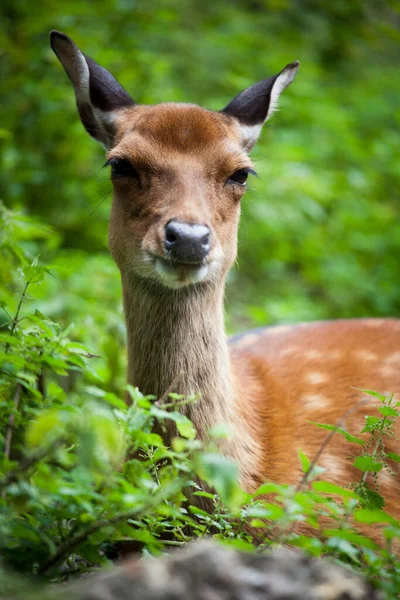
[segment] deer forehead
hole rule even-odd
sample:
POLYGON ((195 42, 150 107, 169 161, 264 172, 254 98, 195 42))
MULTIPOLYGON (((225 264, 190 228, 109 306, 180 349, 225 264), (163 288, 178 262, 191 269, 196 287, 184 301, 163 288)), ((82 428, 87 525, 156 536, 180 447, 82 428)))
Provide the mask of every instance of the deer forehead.
POLYGON ((115 137, 115 144, 108 154, 109 158, 117 156, 124 156, 150 165, 169 166, 175 162, 181 166, 185 163, 201 164, 218 168, 234 169, 253 166, 242 146, 240 129, 234 119, 192 104, 165 103, 152 106, 137 106, 120 111, 117 120, 117 133, 115 137))

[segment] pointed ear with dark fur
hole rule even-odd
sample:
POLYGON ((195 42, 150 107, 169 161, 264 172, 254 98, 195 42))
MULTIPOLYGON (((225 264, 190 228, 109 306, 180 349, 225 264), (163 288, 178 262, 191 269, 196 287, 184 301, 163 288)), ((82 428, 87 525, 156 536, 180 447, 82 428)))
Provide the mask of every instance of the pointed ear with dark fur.
POLYGON ((265 121, 269 119, 277 107, 279 97, 281 93, 293 80, 297 72, 299 65, 299 60, 287 65, 279 74, 259 82, 239 93, 221 112, 227 115, 234 117, 238 120, 241 127, 243 144, 246 150, 250 151, 256 142, 261 132, 262 127, 265 121))
POLYGON ((64 68, 74 88, 77 105, 81 120, 88 133, 103 144, 107 149, 111 145, 115 131, 114 120, 118 109, 134 106, 134 102, 129 95, 114 77, 105 69, 81 52, 74 42, 67 35, 53 30, 50 34, 51 46, 64 68))

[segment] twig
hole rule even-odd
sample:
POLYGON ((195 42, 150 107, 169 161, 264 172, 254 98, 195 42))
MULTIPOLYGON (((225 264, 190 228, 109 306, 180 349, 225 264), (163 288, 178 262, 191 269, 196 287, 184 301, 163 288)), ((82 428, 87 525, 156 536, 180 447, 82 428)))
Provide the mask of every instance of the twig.
MULTIPOLYGON (((383 435, 383 430, 385 425, 388 420, 388 416, 386 415, 385 415, 382 421, 378 430, 378 438, 371 456, 375 458, 381 443, 383 444, 382 440, 384 433, 383 435)), ((361 487, 365 483, 370 471, 365 471, 362 476, 361 481, 361 487)), ((393 397, 393 393, 390 398, 388 400, 388 406, 390 407, 393 397)))
MULTIPOLYGON (((13 320, 11 315, 8 311, 3 305, 1 308, 6 314, 10 320, 11 321, 13 320)), ((1 324, 0 328, 3 327, 7 326, 10 324, 6 323, 2 325, 1 324)))
POLYGON ((162 395, 155 403, 158 406, 163 406, 164 409, 165 407, 165 402, 168 398, 169 394, 174 391, 176 391, 175 389, 178 383, 182 378, 185 372, 181 371, 180 371, 173 380, 166 390, 162 395))
POLYGON ((169 546, 177 546, 175 547, 185 546, 186 544, 187 543, 183 541, 171 540, 167 540, 159 539, 158 541, 164 545, 169 546))
POLYGON ((91 535, 101 529, 122 520, 127 520, 133 518, 138 518, 142 515, 146 515, 153 508, 158 505, 181 488, 182 481, 172 483, 166 490, 150 498, 147 503, 139 509, 135 509, 119 513, 108 519, 103 519, 98 521, 75 535, 60 546, 53 556, 48 559, 38 570, 38 574, 43 575, 50 569, 58 564, 91 535))
POLYGON ((41 370, 38 376, 37 383, 38 390, 45 399, 46 395, 46 379, 44 369, 41 369, 41 370))
POLYGON ((5 449, 4 451, 6 460, 10 458, 11 446, 15 416, 16 411, 17 411, 20 399, 21 393, 21 383, 17 383, 13 401, 14 403, 13 411, 10 413, 8 421, 5 439, 5 449))
POLYGON ((323 453, 333 437, 337 432, 339 428, 345 429, 345 420, 354 412, 359 409, 361 405, 372 401, 368 398, 364 398, 351 407, 337 422, 334 430, 331 430, 322 443, 318 451, 311 462, 309 467, 297 485, 295 489, 295 493, 299 492, 307 482, 309 477, 317 463, 317 462, 323 453))
MULTIPOLYGON (((19 317, 19 315, 21 308, 26 296, 27 290, 31 282, 31 280, 27 280, 25 284, 22 292, 20 297, 16 312, 12 322, 10 334, 10 336, 13 336, 15 332, 18 323, 19 317)), ((5 346, 5 353, 7 354, 10 347, 10 343, 6 342, 8 343, 5 346)))

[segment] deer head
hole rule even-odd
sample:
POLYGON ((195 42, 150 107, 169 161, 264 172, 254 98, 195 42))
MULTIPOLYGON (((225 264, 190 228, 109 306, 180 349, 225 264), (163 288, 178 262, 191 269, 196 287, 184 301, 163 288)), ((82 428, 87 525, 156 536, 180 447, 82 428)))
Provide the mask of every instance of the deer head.
POLYGON ((240 200, 245 192, 248 175, 255 173, 249 154, 259 135, 263 125, 275 111, 280 94, 293 79, 299 66, 298 60, 286 66, 279 74, 259 82, 241 92, 220 113, 189 104, 167 103, 151 106, 137 105, 110 73, 80 51, 73 41, 63 34, 53 30, 51 34, 51 45, 67 73, 74 87, 79 114, 87 132, 107 148, 107 165, 111 165, 111 175, 114 191, 109 237, 110 248, 124 279, 151 280, 164 288, 179 288, 189 286, 221 283, 236 257, 240 200))

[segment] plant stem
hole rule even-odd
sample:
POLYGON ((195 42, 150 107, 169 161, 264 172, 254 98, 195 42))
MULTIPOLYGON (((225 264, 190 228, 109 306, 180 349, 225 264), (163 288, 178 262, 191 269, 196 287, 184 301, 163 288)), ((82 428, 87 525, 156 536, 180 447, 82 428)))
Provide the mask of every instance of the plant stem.
POLYGON ((330 431, 322 443, 318 451, 311 462, 309 467, 297 485, 295 489, 295 494, 299 492, 307 482, 309 477, 317 463, 317 462, 323 453, 333 437, 337 432, 338 429, 341 428, 345 429, 345 420, 363 404, 370 402, 370 398, 364 398, 358 402, 353 406, 337 421, 336 425, 336 429, 330 431))
POLYGON ((184 375, 184 371, 180 371, 177 375, 173 380, 166 390, 159 399, 155 401, 155 404, 164 408, 167 408, 171 406, 174 406, 174 403, 170 403, 166 404, 166 400, 168 399, 170 393, 175 391, 177 385, 180 381, 184 375))
POLYGON ((6 460, 10 458, 11 446, 13 432, 13 428, 15 419, 15 414, 18 408, 19 403, 21 394, 21 384, 18 383, 15 392, 13 400, 14 404, 13 411, 10 413, 8 421, 5 439, 5 449, 4 451, 6 460))
MULTIPOLYGON (((20 297, 16 312, 12 322, 10 334, 12 337, 15 333, 19 318, 19 314, 21 310, 22 306, 23 303, 26 297, 27 290, 30 284, 31 280, 27 280, 25 284, 22 292, 20 297)), ((7 354, 10 347, 10 343, 7 343, 5 347, 5 353, 7 354)))
MULTIPOLYGON (((378 435, 377 440, 373 451, 371 455, 370 456, 374 459, 378 451, 379 446, 382 442, 383 434, 383 430, 385 425, 388 418, 386 414, 380 423, 380 427, 377 429, 378 435)), ((370 472, 369 471, 365 471, 362 476, 361 481, 361 486, 365 483, 368 476, 370 472)), ((388 400, 388 406, 390 407, 393 398, 393 394, 388 400)))

